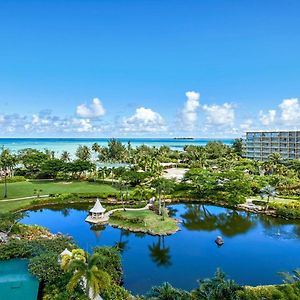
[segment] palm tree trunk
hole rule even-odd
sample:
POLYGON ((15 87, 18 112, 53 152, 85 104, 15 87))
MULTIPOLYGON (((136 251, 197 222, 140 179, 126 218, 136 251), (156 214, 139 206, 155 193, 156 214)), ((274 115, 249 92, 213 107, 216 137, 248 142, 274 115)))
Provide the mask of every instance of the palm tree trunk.
POLYGON ((158 201, 159 211, 159 215, 161 215, 161 195, 159 191, 158 197, 158 201))
POLYGON ((5 171, 4 184, 4 198, 7 198, 8 194, 7 187, 7 175, 5 171))

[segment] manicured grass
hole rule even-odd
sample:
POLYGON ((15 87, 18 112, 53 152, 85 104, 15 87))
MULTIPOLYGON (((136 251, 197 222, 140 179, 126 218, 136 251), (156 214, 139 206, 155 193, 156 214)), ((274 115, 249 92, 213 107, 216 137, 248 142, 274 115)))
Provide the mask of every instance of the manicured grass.
POLYGON ((3 202, 5 201, 0 201, 0 213, 6 213, 11 211, 15 211, 19 209, 28 205, 30 205, 33 200, 34 199, 26 199, 22 200, 14 201, 3 202))
MULTIPOLYGON (((26 197, 30 196, 34 196, 34 190, 41 190, 40 195, 46 194, 67 193, 92 193, 103 192, 112 193, 118 191, 110 185, 90 182, 69 182, 35 181, 24 181, 26 182, 8 183, 8 199, 26 197)), ((4 191, 4 186, 2 183, 0 186, 0 203, 3 199, 4 191)))
POLYGON ((109 224, 133 231, 142 232, 153 234, 162 235, 174 233, 178 230, 178 226, 177 222, 173 219, 167 216, 162 221, 162 217, 149 210, 143 210, 139 211, 125 211, 117 212, 123 219, 116 219, 113 217, 114 213, 109 220, 109 224), (135 219, 140 217, 140 222, 136 223, 131 222, 130 219, 135 219))
POLYGON ((64 182, 34 181, 27 182, 8 183, 8 200, 13 199, 10 201, 1 201, 3 200, 7 200, 3 198, 4 190, 4 186, 5 185, 1 184, 0 189, 0 212, 5 212, 17 210, 27 206, 31 204, 34 199, 12 200, 15 198, 20 198, 34 196, 34 189, 41 190, 40 195, 49 194, 75 193, 79 194, 90 193, 116 193, 118 190, 110 185, 104 184, 95 183, 87 182, 70 182, 66 183, 64 182))

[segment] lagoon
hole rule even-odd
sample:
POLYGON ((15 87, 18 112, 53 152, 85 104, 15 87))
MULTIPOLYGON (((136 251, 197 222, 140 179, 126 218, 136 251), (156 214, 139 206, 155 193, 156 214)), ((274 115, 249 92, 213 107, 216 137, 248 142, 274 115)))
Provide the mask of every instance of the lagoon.
MULTIPOLYGON (((33 148, 38 150, 42 150, 47 149, 55 151, 56 154, 59 155, 64 151, 69 151, 73 157, 76 150, 79 145, 85 145, 91 147, 95 142, 102 146, 107 146, 109 138, 0 138, 0 146, 7 148, 15 152, 25 148, 33 148)), ((136 147, 142 145, 152 146, 159 147, 163 145, 169 146, 172 150, 182 150, 185 145, 193 145, 204 146, 210 141, 215 141, 217 140, 222 142, 225 144, 230 145, 233 143, 233 139, 216 139, 184 139, 162 138, 119 138, 117 139, 125 145, 127 145, 130 140, 132 147, 136 147)))
POLYGON ((196 287, 198 279, 212 276, 216 269, 220 268, 240 284, 254 285, 279 283, 283 280, 278 276, 277 271, 290 271, 298 267, 300 263, 300 221, 289 221, 210 205, 194 204, 173 204, 169 206, 170 211, 174 217, 181 219, 181 230, 172 236, 161 237, 132 233, 112 227, 108 225, 102 228, 94 229, 84 222, 88 207, 58 208, 45 209, 29 212, 22 222, 26 224, 38 224, 48 228, 55 233, 61 232, 72 236, 79 246, 86 250, 91 251, 93 247, 106 245, 110 246, 119 245, 123 249, 122 256, 124 271, 124 286, 135 294, 145 293, 150 287, 167 281, 177 287, 189 290, 196 287), (214 242, 217 235, 224 237, 225 243, 222 247, 218 247, 214 242))

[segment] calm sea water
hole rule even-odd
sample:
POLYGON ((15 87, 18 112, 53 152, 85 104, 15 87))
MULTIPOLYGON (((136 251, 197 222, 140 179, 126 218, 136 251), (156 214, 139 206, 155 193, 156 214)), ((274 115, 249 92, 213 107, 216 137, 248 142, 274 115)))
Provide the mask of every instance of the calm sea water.
POLYGON ((97 230, 93 229, 84 220, 87 214, 87 209, 46 209, 29 212, 22 222, 28 224, 37 224, 47 227, 54 233, 60 232, 71 235, 81 248, 91 251, 92 247, 107 245, 112 246, 117 244, 123 248, 122 256, 125 275, 125 286, 135 294, 146 292, 150 287, 167 281, 179 288, 190 289, 196 287, 198 279, 204 278, 213 275, 218 267, 239 283, 251 285, 280 283, 282 279, 278 276, 277 271, 290 271, 300 266, 300 223, 295 221, 288 221, 209 205, 191 204, 177 204, 169 206, 172 215, 182 220, 181 230, 173 235, 165 237, 158 237, 141 234, 136 234, 106 226, 97 230), (220 248, 213 242, 218 234, 224 238, 225 244, 220 248))
MULTIPOLYGON (((92 144, 96 142, 103 146, 107 146, 108 139, 106 138, 38 138, 0 138, 0 145, 15 151, 25 148, 33 148, 41 150, 47 149, 54 150, 58 155, 63 151, 68 151, 72 154, 75 154, 76 149, 79 145, 83 145, 92 146, 92 144)), ((153 146, 158 147, 164 145, 170 146, 172 149, 176 149, 181 150, 186 145, 206 145, 208 141, 212 141, 217 140, 224 142, 226 144, 232 144, 233 140, 231 139, 195 139, 191 140, 183 139, 152 138, 151 138, 119 138, 119 140, 126 145, 130 141, 133 147, 135 147, 144 144, 149 146, 153 146)))

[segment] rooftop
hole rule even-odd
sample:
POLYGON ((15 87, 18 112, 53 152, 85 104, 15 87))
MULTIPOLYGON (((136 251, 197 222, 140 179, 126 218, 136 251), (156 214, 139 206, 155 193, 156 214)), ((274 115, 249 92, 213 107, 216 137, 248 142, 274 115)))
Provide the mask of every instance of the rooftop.
POLYGON ((101 204, 98 198, 97 198, 96 202, 94 206, 90 211, 92 213, 104 213, 106 210, 101 204))

